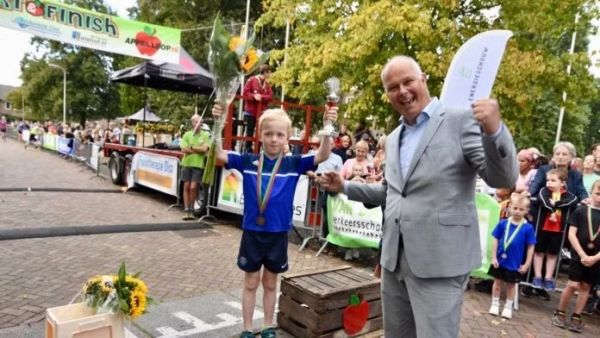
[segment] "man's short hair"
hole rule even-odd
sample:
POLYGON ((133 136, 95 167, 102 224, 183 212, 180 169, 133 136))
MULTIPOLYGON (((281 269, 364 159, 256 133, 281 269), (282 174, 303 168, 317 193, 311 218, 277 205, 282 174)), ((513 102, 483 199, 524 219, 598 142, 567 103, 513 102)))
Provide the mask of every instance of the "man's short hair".
POLYGON ((403 55, 399 55, 391 58, 387 61, 383 68, 381 72, 381 79, 383 83, 384 79, 392 66, 393 65, 401 61, 408 61, 413 67, 413 68, 417 74, 422 74, 422 71, 419 65, 414 58, 407 56, 403 55))

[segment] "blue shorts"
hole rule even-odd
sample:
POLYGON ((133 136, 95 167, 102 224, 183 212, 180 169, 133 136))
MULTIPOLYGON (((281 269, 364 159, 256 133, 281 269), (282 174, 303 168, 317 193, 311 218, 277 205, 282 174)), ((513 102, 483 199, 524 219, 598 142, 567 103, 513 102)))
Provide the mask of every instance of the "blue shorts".
POLYGON ((274 273, 281 273, 288 270, 288 258, 287 254, 288 244, 288 232, 261 232, 244 230, 242 235, 237 263, 238 267, 242 270, 248 272, 256 272, 260 270, 263 265, 270 271, 274 273))

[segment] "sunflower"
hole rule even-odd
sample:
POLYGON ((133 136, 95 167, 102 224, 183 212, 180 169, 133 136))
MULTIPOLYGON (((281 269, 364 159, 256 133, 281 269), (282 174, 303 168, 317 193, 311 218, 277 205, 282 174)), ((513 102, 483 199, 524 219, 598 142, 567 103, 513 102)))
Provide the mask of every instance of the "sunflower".
POLYGON ((250 48, 247 52, 244 57, 240 60, 241 62, 241 67, 244 72, 248 72, 253 69, 256 65, 258 61, 258 56, 257 52, 254 48, 250 48))
POLYGON ((144 313, 146 306, 147 300, 144 292, 136 290, 131 293, 130 298, 130 311, 129 315, 130 315, 132 319, 135 319, 144 313))
POLYGON ((145 283, 141 280, 130 275, 129 275, 127 276, 126 277, 126 282, 128 285, 132 285, 131 289, 136 290, 138 290, 144 293, 144 294, 148 292, 148 289, 145 283))

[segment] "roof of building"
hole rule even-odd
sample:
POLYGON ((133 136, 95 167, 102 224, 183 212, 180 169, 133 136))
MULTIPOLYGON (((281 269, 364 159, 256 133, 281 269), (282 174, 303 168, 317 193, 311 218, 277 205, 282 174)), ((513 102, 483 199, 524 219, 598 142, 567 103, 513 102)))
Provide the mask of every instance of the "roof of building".
POLYGON ((0 100, 6 100, 6 98, 10 92, 18 88, 18 87, 13 86, 5 85, 0 84, 0 100))

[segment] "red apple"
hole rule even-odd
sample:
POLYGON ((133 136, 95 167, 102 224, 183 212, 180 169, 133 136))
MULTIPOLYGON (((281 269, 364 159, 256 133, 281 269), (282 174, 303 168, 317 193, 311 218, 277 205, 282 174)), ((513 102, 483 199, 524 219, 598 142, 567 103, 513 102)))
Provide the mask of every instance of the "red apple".
POLYGON ((343 314, 343 323, 344 329, 349 335, 353 335, 359 332, 363 329, 367 322, 369 314, 369 306, 368 302, 364 298, 361 302, 358 295, 352 294, 350 300, 350 304, 344 309, 343 314))
POLYGON ((146 55, 151 56, 155 54, 158 50, 161 42, 160 39, 155 36, 156 30, 152 30, 146 26, 142 32, 138 32, 135 39, 136 41, 136 46, 138 50, 142 55, 146 55))
POLYGON ((43 3, 39 0, 34 0, 36 1, 27 1, 26 4, 26 11, 30 14, 34 16, 42 16, 44 12, 44 7, 43 3))

